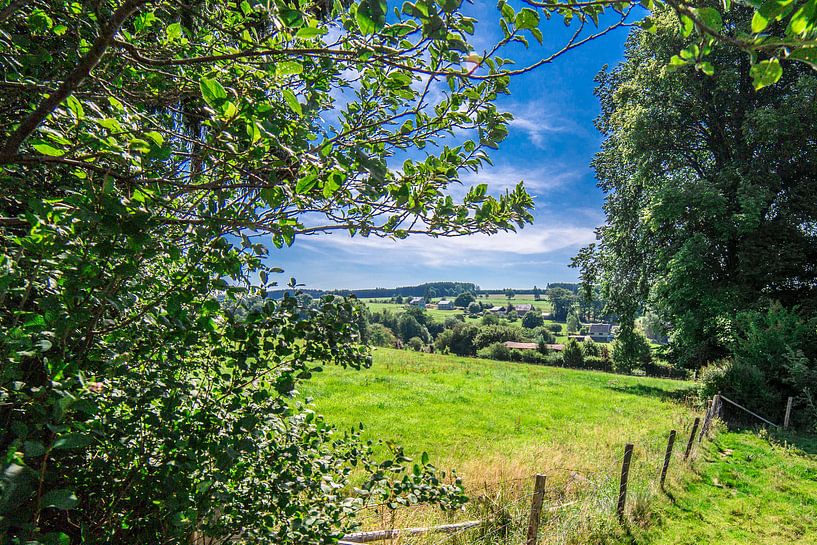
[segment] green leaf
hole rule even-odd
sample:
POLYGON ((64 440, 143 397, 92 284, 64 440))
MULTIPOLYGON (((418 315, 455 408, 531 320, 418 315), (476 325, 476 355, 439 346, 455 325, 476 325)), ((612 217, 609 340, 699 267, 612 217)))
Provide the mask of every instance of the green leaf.
POLYGON ((315 174, 310 174, 297 181, 296 187, 296 193, 300 194, 304 194, 310 191, 317 183, 318 179, 315 174))
POLYGON ((47 492, 42 496, 41 503, 43 507, 52 507, 63 510, 69 510, 74 508, 79 504, 77 497, 71 490, 65 489, 57 489, 47 492))
POLYGON ((317 28, 305 26, 299 29, 295 36, 301 39, 311 39, 326 34, 326 29, 321 28, 317 28))
POLYGON ((751 67, 750 72, 755 90, 777 83, 782 75, 783 71, 779 61, 776 57, 772 59, 761 61, 751 67))
POLYGON ((817 68, 817 47, 802 47, 804 48, 797 49, 793 51, 789 54, 788 58, 808 63, 817 68))
POLYGON ((515 23, 516 27, 520 29, 530 29, 537 28, 539 24, 539 13, 529 8, 523 8, 516 14, 515 23))
POLYGON ((276 64, 275 69, 277 75, 282 76, 297 74, 301 74, 303 71, 303 66, 301 63, 294 61, 283 61, 276 64))
POLYGON ((715 71, 714 67, 711 62, 700 62, 697 66, 703 73, 709 76, 714 75, 715 71))
POLYGON ((282 93, 285 101, 289 107, 292 111, 300 116, 304 114, 301 105, 292 91, 288 89, 284 89, 282 93))
POLYGON ((46 452, 45 446, 39 441, 30 441, 24 441, 24 451, 26 456, 32 457, 36 457, 40 456, 46 452))
POLYGON ((160 132, 156 131, 147 131, 144 135, 152 141, 158 146, 162 146, 164 142, 164 138, 160 132))
POLYGON ((92 438, 87 434, 74 432, 62 435, 56 439, 52 446, 53 449, 58 449, 65 450, 69 449, 82 448, 91 444, 92 438))
POLYGON ((365 35, 372 34, 381 29, 385 26, 387 5, 386 0, 361 0, 356 12, 356 20, 361 32, 365 35))
POLYGON ((702 23, 711 29, 717 32, 721 31, 723 27, 723 21, 720 13, 717 9, 709 7, 694 9, 693 12, 702 23))
POLYGON ((166 33, 168 41, 173 41, 177 39, 182 36, 182 28, 180 23, 176 22, 169 25, 166 29, 166 33))
POLYGON ((227 93, 225 89, 217 80, 204 77, 202 77, 200 81, 200 87, 202 95, 207 104, 214 108, 218 108, 227 98, 227 93))
POLYGON ((66 105, 78 120, 83 119, 85 115, 83 107, 79 100, 73 95, 69 95, 66 100, 66 105))
POLYGON ((55 157, 63 156, 65 153, 65 151, 56 148, 48 144, 44 143, 38 143, 33 145, 34 149, 40 153, 44 155, 55 157))
POLYGON ((809 0, 801 6, 792 16, 786 31, 788 35, 800 35, 812 30, 817 22, 817 17, 814 16, 817 9, 817 0, 809 0))
POLYGON ((755 11, 751 23, 751 28, 753 33, 759 33, 763 31, 768 25, 769 21, 766 17, 762 15, 760 11, 755 11))
POLYGON ((694 29, 694 23, 692 19, 684 15, 680 16, 681 29, 681 33, 683 37, 687 37, 691 35, 691 34, 694 29))

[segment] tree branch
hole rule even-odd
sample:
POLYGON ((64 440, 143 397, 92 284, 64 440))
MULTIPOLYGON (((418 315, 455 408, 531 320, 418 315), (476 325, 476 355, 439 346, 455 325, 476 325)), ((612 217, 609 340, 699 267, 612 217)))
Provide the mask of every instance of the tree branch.
POLYGON ((126 20, 138 9, 152 0, 128 0, 114 12, 108 24, 104 27, 89 51, 67 77, 55 92, 43 97, 39 105, 17 128, 8 138, 3 146, 0 156, 7 156, 16 155, 21 145, 26 138, 31 135, 53 110, 64 100, 71 95, 97 65, 107 50, 113 42, 114 38, 126 20))

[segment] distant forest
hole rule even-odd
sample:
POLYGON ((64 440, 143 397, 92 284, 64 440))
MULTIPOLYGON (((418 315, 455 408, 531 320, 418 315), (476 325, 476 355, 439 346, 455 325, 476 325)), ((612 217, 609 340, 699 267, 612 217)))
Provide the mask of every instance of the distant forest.
MULTIPOLYGON (((392 288, 372 288, 352 290, 286 289, 281 289, 268 292, 268 297, 274 299, 280 299, 286 294, 305 293, 316 298, 325 294, 333 294, 345 296, 355 296, 359 298, 389 298, 398 296, 409 297, 452 297, 464 292, 471 292, 475 294, 504 294, 506 290, 481 290, 477 284, 466 282, 431 282, 413 286, 407 286, 392 288)), ((546 288, 562 288, 577 293, 580 284, 575 283, 549 283, 546 288)), ((514 294, 533 294, 536 288, 528 289, 513 289, 514 294)))

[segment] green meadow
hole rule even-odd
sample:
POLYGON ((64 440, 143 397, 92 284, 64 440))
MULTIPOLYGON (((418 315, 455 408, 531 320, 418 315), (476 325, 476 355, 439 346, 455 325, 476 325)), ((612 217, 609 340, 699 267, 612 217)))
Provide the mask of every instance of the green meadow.
MULTIPOLYGON (((689 462, 682 459, 693 418, 701 415, 695 406, 694 383, 387 349, 375 349, 372 368, 356 371, 329 367, 310 381, 305 391, 328 421, 343 430, 363 423, 368 435, 401 444, 412 457, 427 452, 439 468, 456 468, 470 495, 481 500, 459 517, 496 516, 497 508, 510 525, 510 535, 523 538, 533 474, 548 475, 547 505, 568 505, 544 516, 539 544, 564 543, 667 545, 722 543, 730 544, 817 543, 817 479, 816 440, 801 440, 800 448, 781 444, 749 431, 741 433, 719 431, 712 441, 695 442, 689 462), (620 525, 614 516, 622 451, 626 442, 634 443, 626 524, 620 525), (657 483, 669 429, 678 431, 665 493, 657 483), (485 514, 486 496, 493 507, 485 514)), ((365 523, 372 528, 440 522, 436 515, 418 511, 375 515, 365 523)))

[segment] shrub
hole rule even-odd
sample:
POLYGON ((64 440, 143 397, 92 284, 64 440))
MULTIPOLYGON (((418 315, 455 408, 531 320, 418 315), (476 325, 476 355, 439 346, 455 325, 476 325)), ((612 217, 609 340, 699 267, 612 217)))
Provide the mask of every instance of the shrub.
POLYGON ((585 356, 583 360, 583 368, 588 369, 603 371, 612 372, 612 368, 611 361, 607 359, 597 356, 585 356))
POLYGON ((372 345, 382 347, 393 347, 397 345, 397 339, 393 332, 387 327, 379 323, 375 323, 369 325, 368 332, 368 338, 372 345))
POLYGON ((497 325, 493 326, 482 327, 479 331, 474 340, 475 349, 480 349, 497 342, 518 341, 525 341, 524 336, 522 331, 517 327, 497 325))
POLYGON ((477 351, 477 355, 482 358, 503 361, 511 361, 511 350, 505 346, 503 342, 495 342, 477 351))
POLYGON ((455 306, 464 308, 469 307, 471 303, 475 302, 475 296, 470 292, 465 292, 458 294, 454 301, 455 306))
POLYGON ((731 399, 762 415, 769 415, 769 408, 776 396, 767 390, 765 378, 762 372, 755 366, 749 363, 737 360, 723 360, 703 368, 699 375, 701 383, 700 389, 701 395, 704 399, 710 398, 717 393, 721 393, 731 399))
POLYGON ((435 344, 438 351, 445 353, 451 353, 462 356, 471 356, 476 354, 476 348, 474 344, 474 339, 481 329, 474 325, 461 323, 452 328, 444 330, 436 339, 435 344))
POLYGON ((641 332, 634 330, 632 326, 628 327, 623 323, 618 332, 616 339, 613 344, 612 357, 614 369, 618 372, 629 373, 635 368, 644 368, 650 364, 652 360, 652 355, 648 340, 641 332))
POLYGON ((430 342, 430 335, 426 327, 419 323, 415 317, 409 314, 404 313, 399 316, 397 320, 397 327, 396 332, 398 337, 404 342, 406 342, 413 337, 419 337, 425 342, 430 342))
POLYGON ((497 325, 500 323, 500 319, 495 315, 490 313, 486 313, 481 320, 481 324, 484 326, 497 325))
POLYGON ((689 371, 666 362, 665 362, 655 360, 644 366, 643 370, 647 376, 678 379, 686 379, 690 375, 689 371))
POLYGON ((600 348, 597 343, 591 340, 583 342, 583 353, 585 357, 600 357, 600 348))
POLYGON ((562 330, 562 325, 557 323, 551 323, 551 324, 547 326, 549 330, 553 332, 555 334, 561 334, 562 330))
POLYGON ((584 364, 584 357, 582 349, 579 343, 574 339, 570 339, 565 345, 562 355, 563 362, 566 367, 577 368, 582 368, 584 364))
POLYGON ((418 352, 423 350, 424 344, 423 340, 416 336, 409 339, 406 344, 408 348, 418 352))
POLYGON ((464 316, 460 314, 455 315, 446 317, 443 323, 445 329, 450 329, 456 326, 461 325, 464 321, 464 316))
POLYGON ((521 325, 525 328, 529 329, 533 329, 541 326, 545 323, 541 313, 542 312, 535 309, 532 309, 525 314, 522 320, 521 325))
POLYGON ((471 302, 467 307, 468 314, 475 315, 479 314, 482 310, 481 304, 475 301, 471 302))

